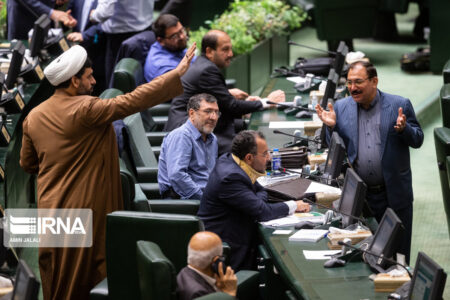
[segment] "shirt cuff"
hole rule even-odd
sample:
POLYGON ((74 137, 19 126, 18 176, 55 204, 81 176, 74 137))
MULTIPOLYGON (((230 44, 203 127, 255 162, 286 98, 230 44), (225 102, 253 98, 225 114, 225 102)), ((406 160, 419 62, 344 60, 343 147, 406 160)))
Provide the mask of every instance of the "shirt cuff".
POLYGON ((259 100, 262 104, 263 105, 263 109, 266 109, 270 107, 272 105, 270 104, 269 104, 266 102, 270 100, 267 98, 263 98, 259 100))
POLYGON ((295 213, 296 209, 297 209, 297 205, 296 201, 291 200, 289 201, 285 201, 284 203, 288 206, 289 210, 289 215, 293 215, 291 214, 295 213))

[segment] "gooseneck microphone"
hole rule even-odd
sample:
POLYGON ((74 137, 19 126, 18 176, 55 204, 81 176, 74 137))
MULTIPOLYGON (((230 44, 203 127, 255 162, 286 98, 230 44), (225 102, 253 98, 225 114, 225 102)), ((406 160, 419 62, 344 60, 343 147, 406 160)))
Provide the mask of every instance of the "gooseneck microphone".
POLYGON ((381 256, 374 253, 370 251, 359 248, 352 245, 343 241, 338 241, 338 245, 344 246, 361 252, 366 254, 371 255, 379 259, 378 261, 378 265, 382 260, 385 260, 390 263, 393 264, 400 266, 405 269, 410 277, 411 279, 412 277, 412 275, 408 269, 403 265, 392 259, 381 256))
POLYGON ((311 142, 318 144, 321 142, 315 141, 315 140, 303 137, 294 135, 277 130, 273 130, 273 133, 278 134, 280 134, 296 138, 297 139, 303 140, 311 142))
POLYGON ((288 43, 290 45, 292 45, 306 48, 317 51, 329 54, 335 56, 337 55, 337 52, 324 50, 301 44, 295 42, 291 40, 289 40, 288 43))
POLYGON ((283 103, 279 103, 268 100, 267 99, 266 103, 269 104, 280 106, 288 108, 298 108, 298 109, 310 112, 316 113, 316 110, 303 107, 304 106, 300 106, 293 103, 287 102, 291 104, 283 103))

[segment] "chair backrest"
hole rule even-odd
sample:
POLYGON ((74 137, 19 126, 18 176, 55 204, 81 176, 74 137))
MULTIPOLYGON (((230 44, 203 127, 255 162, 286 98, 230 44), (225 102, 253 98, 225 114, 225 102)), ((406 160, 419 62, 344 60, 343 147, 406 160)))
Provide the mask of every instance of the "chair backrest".
POLYGON ((159 246, 153 242, 145 241, 137 241, 136 256, 138 269, 139 285, 142 299, 176 300, 176 273, 175 268, 168 258, 163 254, 159 246))
POLYGON ((140 113, 136 113, 125 118, 124 122, 127 128, 130 149, 132 158, 135 164, 135 167, 157 167, 158 163, 150 144, 146 136, 144 127, 140 113))
POLYGON ((186 265, 187 259, 187 246, 192 235, 204 229, 203 223, 197 217, 185 215, 154 213, 123 211, 117 211, 107 215, 106 242, 106 253, 109 299, 140 299, 139 280, 137 271, 136 254, 136 242, 140 240, 151 241, 159 245, 159 246, 175 267, 177 273, 186 265))
POLYGON ((132 58, 122 58, 116 65, 114 69, 113 80, 113 87, 120 90, 124 93, 132 92, 136 87, 144 82, 143 77, 143 69, 140 63, 136 60, 132 58))
POLYGON ((127 168, 124 161, 121 159, 119 159, 120 171, 121 182, 122 188, 122 193, 124 205, 124 209, 127 210, 131 210, 133 200, 135 197, 135 181, 133 176, 129 170, 127 168))
POLYGON ((156 40, 154 32, 150 30, 148 30, 136 34, 122 42, 117 55, 116 63, 123 58, 132 58, 136 60, 143 66, 144 66, 146 58, 151 46, 156 40))

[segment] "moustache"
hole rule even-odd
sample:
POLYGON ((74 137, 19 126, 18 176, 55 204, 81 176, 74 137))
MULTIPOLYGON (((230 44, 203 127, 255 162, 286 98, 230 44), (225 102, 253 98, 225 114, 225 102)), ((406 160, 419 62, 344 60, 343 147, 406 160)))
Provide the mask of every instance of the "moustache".
POLYGON ((363 92, 359 90, 355 90, 351 92, 351 95, 357 95, 362 93, 363 92))

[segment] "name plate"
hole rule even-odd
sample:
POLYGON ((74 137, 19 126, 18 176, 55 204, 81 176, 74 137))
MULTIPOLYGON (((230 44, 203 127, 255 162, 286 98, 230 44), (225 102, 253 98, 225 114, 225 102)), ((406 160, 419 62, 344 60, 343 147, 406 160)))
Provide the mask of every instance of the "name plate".
POLYGON ((7 132, 7 128, 3 125, 2 124, 2 128, 1 130, 4 142, 6 142, 6 145, 9 144, 10 140, 10 136, 8 130, 7 132))
POLYGON ((69 47, 65 39, 66 38, 62 38, 59 42, 59 44, 61 48, 63 51, 67 51, 69 48, 69 47))
POLYGON ((4 178, 5 176, 3 167, 0 165, 0 181, 4 181, 4 178))
POLYGON ((35 68, 35 71, 41 81, 44 77, 44 74, 40 65, 38 63, 35 68))
POLYGON ((20 108, 21 111, 25 105, 21 96, 19 92, 17 92, 15 98, 15 100, 17 104, 20 108))

